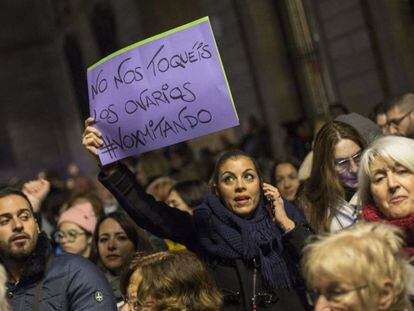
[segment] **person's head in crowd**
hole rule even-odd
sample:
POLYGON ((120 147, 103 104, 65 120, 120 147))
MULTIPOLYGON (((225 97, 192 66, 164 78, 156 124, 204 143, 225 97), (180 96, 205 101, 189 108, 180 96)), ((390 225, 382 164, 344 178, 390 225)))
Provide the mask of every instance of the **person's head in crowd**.
POLYGON ((115 275, 119 275, 122 269, 137 251, 151 251, 152 249, 146 232, 135 225, 128 215, 123 212, 113 212, 101 218, 98 222, 93 237, 93 245, 90 258, 93 262, 100 263, 109 271, 115 275))
POLYGON ((89 257, 92 243, 92 236, 95 230, 97 219, 92 206, 88 201, 84 203, 80 203, 72 206, 61 215, 58 222, 58 229, 53 236, 55 240, 62 248, 66 252, 80 255, 87 258, 89 257))
POLYGON ((386 222, 398 226, 406 232, 407 238, 406 242, 408 251, 410 255, 414 255, 414 148, 414 141, 409 138, 394 136, 386 136, 377 140, 368 147, 363 156, 361 162, 361 169, 359 173, 359 191, 363 208, 362 213, 362 217, 369 221, 375 221, 386 222))
POLYGON ((13 188, 4 188, 0 190, 0 235, 2 242, 0 245, 0 258, 8 257, 16 259, 24 259, 35 248, 39 231, 39 227, 33 214, 33 209, 29 200, 25 194, 21 191, 13 188), (18 226, 17 230, 11 230, 10 222, 13 222, 13 227, 16 227, 16 221, 18 226))
POLYGON ((200 205, 203 201, 206 194, 208 190, 208 185, 204 181, 198 180, 189 180, 187 181, 182 181, 177 183, 172 187, 166 200, 166 203, 170 206, 177 209, 193 214, 193 209, 200 205))
POLYGON ((5 270, 3 266, 0 263, 0 311, 8 311, 10 310, 6 296, 6 291, 7 293, 6 287, 7 275, 5 270))
POLYGON ((271 184, 275 185, 279 190, 282 197, 287 200, 291 202, 295 202, 297 197, 296 197, 300 184, 298 173, 298 165, 294 159, 286 158, 282 158, 276 160, 272 168, 271 173, 271 184))
POLYGON ((199 150, 198 157, 198 161, 197 161, 199 176, 201 180, 208 181, 211 175, 211 173, 214 167, 215 159, 215 153, 208 147, 203 147, 199 150))
POLYGON ((64 210, 66 210, 75 205, 83 203, 90 203, 93 209, 93 211, 97 219, 101 218, 104 214, 104 204, 102 200, 96 193, 92 192, 86 192, 84 193, 80 193, 75 195, 70 198, 64 208, 64 210))
POLYGON ((250 134, 258 131, 260 127, 260 122, 259 122, 257 117, 253 114, 248 114, 244 119, 242 123, 241 122, 242 128, 242 130, 244 134, 250 134))
POLYGON ((45 179, 49 181, 51 186, 51 189, 66 190, 67 190, 65 182, 65 180, 59 172, 52 170, 42 170, 38 172, 38 176, 36 176, 40 179, 45 179))
POLYGON ((386 111, 386 107, 384 103, 381 102, 374 106, 369 116, 369 118, 379 126, 383 134, 388 134, 387 116, 386 111))
POLYGON ((114 212, 105 216, 98 221, 95 232, 93 236, 93 240, 91 252, 89 259, 96 264, 102 269, 111 285, 117 301, 122 303, 123 299, 120 289, 120 276, 122 269, 126 268, 137 251, 143 252, 144 251, 149 252, 153 250, 149 241, 147 233, 133 222, 128 215, 123 212, 114 212))
POLYGON ((317 138, 316 137, 321 128, 327 123, 331 121, 331 119, 329 116, 323 115, 322 114, 316 116, 313 122, 313 138, 317 138))
POLYGON ((171 164, 171 168, 178 171, 180 170, 194 160, 194 156, 192 150, 186 141, 181 143, 177 144, 167 147, 166 154, 171 164))
POLYGON ((4 188, 0 190, 0 262, 6 266, 11 263, 16 262, 22 262, 26 260, 36 247, 39 233, 40 231, 38 225, 34 216, 32 207, 29 200, 25 194, 19 190, 12 188, 4 188))
POLYGON ((318 232, 329 231, 330 223, 341 200, 349 200, 357 190, 358 184, 358 178, 359 162, 366 144, 365 140, 361 136, 353 127, 345 123, 337 121, 331 121, 323 126, 316 137, 314 145, 314 150, 311 174, 309 178, 305 183, 301 198, 301 202, 310 223, 314 230, 318 232))
MULTIPOLYGON (((96 179, 95 182, 96 195, 99 199, 100 200, 96 202, 102 202, 103 212, 105 215, 115 211, 118 209, 118 203, 116 199, 108 189, 106 188, 96 179)), ((94 208, 96 209, 95 213, 97 214, 97 218, 103 217, 100 215, 99 208, 94 208)), ((93 206, 95 205, 94 201, 91 201, 91 202, 93 206)), ((99 204, 96 205, 99 206, 99 204)))
POLYGON ((403 241, 401 233, 397 228, 382 224, 361 223, 351 228, 332 235, 319 236, 305 247, 302 263, 303 272, 309 289, 309 295, 315 306, 315 311, 332 311, 336 310, 349 311, 355 310, 374 311, 393 311, 412 310, 408 294, 408 286, 409 278, 413 276, 413 267, 411 267, 402 247, 403 241))
POLYGON ((387 105, 386 109, 388 129, 390 134, 393 134, 407 137, 414 138, 414 93, 406 93, 392 99, 387 105))
POLYGON ((43 201, 40 209, 45 216, 48 222, 54 226, 56 226, 58 220, 62 211, 62 207, 66 205, 70 196, 70 191, 64 188, 57 188, 52 183, 51 188, 49 193, 43 201))
MULTIPOLYGON (((311 171, 313 155, 313 150, 312 150, 305 156, 305 157, 300 165, 298 169, 298 175, 300 180, 303 181, 309 178, 311 171)), ((319 115, 315 117, 313 124, 313 135, 312 148, 313 149, 314 141, 319 131, 323 126, 325 124, 331 120, 329 116, 323 115, 319 115)))
POLYGON ((81 174, 74 176, 66 180, 66 188, 70 190, 73 194, 85 193, 86 192, 94 191, 94 184, 92 180, 88 177, 81 174))
POLYGON ((146 189, 146 192, 154 197, 156 200, 165 202, 167 199, 172 187, 174 186, 176 182, 171 178, 166 176, 162 176, 157 178, 148 185, 146 189))
POLYGON ((231 150, 220 155, 216 162, 209 184, 211 191, 217 195, 227 208, 242 218, 250 218, 258 206, 262 193, 261 187, 262 181, 262 177, 257 162, 248 154, 240 150, 231 150), (244 193, 240 193, 239 187, 235 187, 235 183, 239 183, 240 178, 243 182, 242 188, 244 193))
POLYGON ((347 114, 349 113, 349 109, 340 102, 334 102, 330 105, 329 106, 329 114, 332 119, 334 119, 339 116, 343 114, 347 114))
POLYGON ((161 176, 167 176, 170 170, 170 166, 166 158, 161 152, 157 151, 148 152, 143 154, 139 156, 138 162, 136 166, 136 176, 139 183, 144 187, 145 187, 150 183, 157 178, 161 176))
POLYGON ((221 302, 221 295, 213 280, 202 263, 193 253, 186 251, 177 251, 173 252, 161 252, 150 254, 138 254, 136 258, 132 261, 129 267, 123 274, 121 280, 121 289, 128 302, 123 311, 143 310, 154 311, 158 310, 181 311, 216 311, 220 310, 221 302))

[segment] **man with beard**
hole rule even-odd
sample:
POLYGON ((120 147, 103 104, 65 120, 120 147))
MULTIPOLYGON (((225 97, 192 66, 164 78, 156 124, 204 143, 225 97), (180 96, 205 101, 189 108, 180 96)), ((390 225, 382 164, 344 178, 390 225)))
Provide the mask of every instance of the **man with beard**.
POLYGON ((394 135, 398 135, 410 138, 414 138, 414 93, 406 93, 402 95, 397 97, 396 97, 388 103, 387 108, 387 118, 388 132, 394 135))
POLYGON ((5 267, 8 273, 8 298, 13 310, 19 311, 34 310, 38 311, 61 310, 116 310, 115 300, 112 291, 103 274, 89 261, 79 256, 64 253, 56 256, 52 254, 50 242, 45 233, 41 232, 34 217, 32 207, 29 200, 21 191, 9 188, 0 190, 0 261, 5 267))

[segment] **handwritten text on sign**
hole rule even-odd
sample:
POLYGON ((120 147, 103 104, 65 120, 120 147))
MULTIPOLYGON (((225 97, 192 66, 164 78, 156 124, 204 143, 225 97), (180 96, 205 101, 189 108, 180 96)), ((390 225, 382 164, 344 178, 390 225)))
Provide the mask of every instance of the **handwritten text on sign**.
POLYGON ((208 18, 204 18, 168 32, 132 45, 109 56, 88 69, 88 83, 90 106, 90 114, 96 121, 95 126, 102 132, 104 144, 98 151, 102 164, 107 164, 126 157, 170 145, 238 125, 237 116, 208 18))

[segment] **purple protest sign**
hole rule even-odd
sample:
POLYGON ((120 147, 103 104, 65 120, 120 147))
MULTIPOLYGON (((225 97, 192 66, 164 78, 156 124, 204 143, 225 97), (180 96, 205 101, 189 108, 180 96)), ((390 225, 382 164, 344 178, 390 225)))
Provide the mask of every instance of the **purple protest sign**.
POLYGON ((97 150, 102 164, 107 164, 126 157, 153 150, 239 125, 238 118, 208 17, 205 17, 191 23, 137 43, 112 54, 89 68, 87 73, 90 110, 90 115, 96 120, 95 127, 101 131, 104 145, 97 150))

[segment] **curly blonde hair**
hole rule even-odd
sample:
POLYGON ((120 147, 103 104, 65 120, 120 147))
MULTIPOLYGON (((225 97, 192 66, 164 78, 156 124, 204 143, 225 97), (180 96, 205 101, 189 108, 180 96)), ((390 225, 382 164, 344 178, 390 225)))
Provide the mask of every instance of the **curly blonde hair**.
POLYGON ((213 280, 200 260, 191 252, 184 250, 183 251, 167 252, 159 252, 151 254, 137 254, 126 271, 121 275, 121 291, 125 295, 127 291, 128 284, 133 273, 138 271, 142 277, 137 290, 137 301, 144 302, 150 298, 154 300, 155 305, 151 306, 154 310, 171 311, 219 311, 221 304, 221 295, 213 280))
POLYGON ((332 235, 327 234, 318 236, 314 241, 305 247, 302 262, 302 267, 304 275, 310 288, 324 280, 331 283, 348 283, 355 287, 367 284, 367 287, 358 292, 362 310, 375 310, 376 303, 384 289, 385 281, 391 281, 395 294, 394 299, 387 311, 412 310, 408 295, 410 278, 411 280, 413 275, 413 268, 410 264, 406 254, 403 249, 403 234, 397 227, 378 223, 361 223, 351 228, 332 235))

